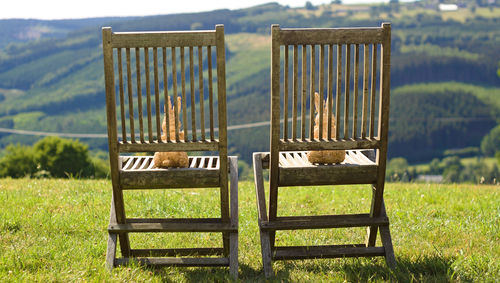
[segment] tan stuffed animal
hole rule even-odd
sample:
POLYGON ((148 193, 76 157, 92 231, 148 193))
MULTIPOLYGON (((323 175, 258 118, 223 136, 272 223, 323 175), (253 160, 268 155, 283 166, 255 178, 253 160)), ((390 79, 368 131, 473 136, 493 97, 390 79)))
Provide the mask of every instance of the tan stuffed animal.
MULTIPOLYGON (((188 156, 186 152, 155 152, 153 159, 155 169, 156 168, 179 167, 188 167, 188 156)), ((173 107, 169 95, 168 101, 169 121, 169 130, 170 140, 175 141, 175 122, 174 105, 173 107)), ((167 126, 166 128, 167 119, 165 115, 162 125, 162 129, 163 133, 161 137, 163 141, 167 141, 167 126)), ((178 97, 178 113, 180 113, 181 107, 181 97, 178 97)), ((179 139, 182 140, 184 139, 184 131, 179 131, 179 139)), ((178 114, 178 125, 180 129, 180 119, 178 114)), ((164 110, 166 114, 167 109, 165 105, 164 110)))
MULTIPOLYGON (((345 150, 321 150, 319 151, 308 151, 307 156, 309 162, 314 163, 318 163, 322 164, 329 163, 341 163, 345 158, 345 150)), ((315 117, 314 134, 314 139, 319 139, 319 122, 320 116, 319 111, 320 107, 319 103, 321 98, 319 94, 316 91, 315 96, 315 112, 317 113, 315 117)), ((328 131, 328 100, 325 100, 323 106, 323 120, 322 137, 327 139, 328 131)), ((332 114, 331 128, 331 132, 335 133, 336 129, 335 124, 335 119, 332 114)))

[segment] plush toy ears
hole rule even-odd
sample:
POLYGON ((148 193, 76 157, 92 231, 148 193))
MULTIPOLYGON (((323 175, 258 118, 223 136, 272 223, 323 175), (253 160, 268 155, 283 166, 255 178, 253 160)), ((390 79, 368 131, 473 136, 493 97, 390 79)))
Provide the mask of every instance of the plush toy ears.
POLYGON ((315 106, 315 111, 319 113, 320 101, 320 96, 318 92, 315 92, 314 96, 315 96, 314 102, 315 106))

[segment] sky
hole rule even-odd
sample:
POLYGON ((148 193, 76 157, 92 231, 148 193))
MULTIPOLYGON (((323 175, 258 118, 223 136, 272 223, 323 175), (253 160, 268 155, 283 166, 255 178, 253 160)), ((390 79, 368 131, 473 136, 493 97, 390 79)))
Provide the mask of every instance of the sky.
MULTIPOLYGON (((0 11, 0 19, 22 18, 39 19, 67 19, 96 17, 119 16, 140 16, 208 11, 225 8, 230 9, 234 9, 245 8, 269 2, 275 2, 292 7, 303 7, 307 0, 195 0, 86 0, 2 0, 0 11)), ((384 0, 343 0, 343 3, 350 4, 364 2, 379 2, 384 0)), ((315 5, 330 3, 332 0, 309 0, 315 5)))

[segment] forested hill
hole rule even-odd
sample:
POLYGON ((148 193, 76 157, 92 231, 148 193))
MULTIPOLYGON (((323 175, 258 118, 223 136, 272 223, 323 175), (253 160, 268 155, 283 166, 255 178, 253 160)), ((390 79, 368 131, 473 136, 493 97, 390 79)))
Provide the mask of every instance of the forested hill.
MULTIPOLYGON (((269 120, 269 72, 270 24, 278 23, 283 27, 322 27, 379 26, 382 21, 392 22, 392 99, 390 156, 403 156, 413 160, 422 159, 426 160, 440 155, 445 149, 476 146, 497 122, 500 105, 500 9, 493 5, 483 7, 481 3, 464 3, 457 11, 441 12, 433 2, 421 1, 413 3, 382 5, 342 5, 336 4, 291 8, 273 3, 240 10, 222 10, 200 13, 128 18, 106 18, 71 21, 19 21, 18 28, 47 31, 34 38, 14 36, 20 33, 8 28, 16 23, 11 21, 0 21, 0 128, 73 133, 106 133, 104 89, 100 27, 111 25, 114 31, 149 30, 188 30, 213 29, 215 24, 225 24, 227 52, 228 125, 269 120), (409 144, 420 146, 418 155, 407 150, 409 144)), ((243 160, 250 161, 250 152, 268 150, 268 127, 230 131, 229 143, 231 154, 239 154, 243 160)), ((10 143, 33 143, 39 137, 15 135, 0 133, 0 149, 10 143)), ((84 139, 94 149, 106 149, 106 139, 84 139)))

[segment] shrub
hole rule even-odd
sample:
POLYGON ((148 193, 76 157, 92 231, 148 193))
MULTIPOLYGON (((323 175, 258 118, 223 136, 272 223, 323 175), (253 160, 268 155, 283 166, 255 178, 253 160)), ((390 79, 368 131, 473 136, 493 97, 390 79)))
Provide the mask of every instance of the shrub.
POLYGON ((492 156, 498 151, 500 151, 500 125, 499 125, 494 128, 485 136, 484 137, 481 142, 481 150, 485 156, 492 156))
POLYGON ((6 152, 2 159, 0 159, 0 177, 4 177, 9 176, 14 178, 18 178, 27 176, 31 176, 37 170, 33 150, 31 147, 18 144, 16 145, 8 145, 5 150, 6 152))
POLYGON ((40 170, 49 171, 51 176, 60 178, 69 177, 87 177, 91 175, 92 163, 89 158, 87 145, 81 143, 77 140, 64 139, 57 137, 47 137, 37 142, 34 146, 35 158, 40 170))

